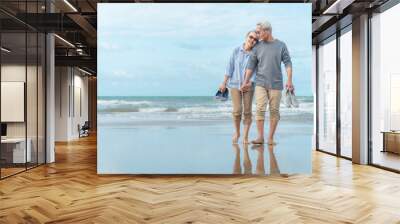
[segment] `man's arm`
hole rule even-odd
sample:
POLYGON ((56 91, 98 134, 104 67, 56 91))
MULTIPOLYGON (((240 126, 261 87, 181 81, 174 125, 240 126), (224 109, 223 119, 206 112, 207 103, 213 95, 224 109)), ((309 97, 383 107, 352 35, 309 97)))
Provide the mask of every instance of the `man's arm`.
POLYGON ((285 43, 282 52, 282 60, 285 66, 287 75, 288 77, 286 85, 286 89, 293 90, 294 88, 292 80, 292 64, 290 55, 288 50, 286 46, 286 44, 285 43))
POLYGON ((253 73, 253 70, 251 69, 246 69, 245 74, 245 78, 244 82, 245 84, 249 83, 253 73))
POLYGON ((241 87, 240 88, 241 91, 246 92, 248 91, 251 86, 250 80, 252 76, 253 72, 251 69, 246 69, 245 74, 245 78, 243 83, 241 87))
POLYGON ((250 80, 252 76, 254 70, 255 70, 258 63, 257 57, 256 54, 256 48, 253 48, 252 52, 250 53, 250 57, 248 62, 246 66, 245 74, 245 78, 243 83, 240 89, 245 92, 249 89, 251 85, 250 80))
POLYGON ((290 90, 293 90, 294 88, 292 80, 292 68, 293 67, 290 66, 286 67, 287 79, 286 88, 290 90))

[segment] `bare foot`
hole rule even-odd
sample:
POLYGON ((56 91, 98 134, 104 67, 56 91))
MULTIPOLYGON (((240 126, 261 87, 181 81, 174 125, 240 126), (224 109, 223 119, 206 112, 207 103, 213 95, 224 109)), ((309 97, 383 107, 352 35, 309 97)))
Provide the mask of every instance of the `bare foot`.
POLYGON ((243 144, 249 144, 249 142, 248 137, 244 137, 243 140, 243 144))
POLYGON ((252 140, 252 144, 264 144, 264 139, 260 137, 256 138, 258 139, 252 140))
POLYGON ((267 144, 270 145, 276 145, 276 141, 275 143, 274 140, 270 138, 269 137, 267 144))
POLYGON ((232 138, 232 142, 233 144, 237 144, 238 142, 238 138, 239 140, 240 134, 239 133, 235 133, 232 138))

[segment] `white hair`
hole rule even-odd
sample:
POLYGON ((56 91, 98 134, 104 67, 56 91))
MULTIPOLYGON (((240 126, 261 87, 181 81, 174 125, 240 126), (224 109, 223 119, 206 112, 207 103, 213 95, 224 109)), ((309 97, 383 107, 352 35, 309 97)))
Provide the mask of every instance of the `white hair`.
POLYGON ((269 23, 266 19, 265 21, 257 23, 257 26, 261 26, 259 27, 262 28, 262 29, 272 31, 272 27, 270 23, 270 21, 269 23))

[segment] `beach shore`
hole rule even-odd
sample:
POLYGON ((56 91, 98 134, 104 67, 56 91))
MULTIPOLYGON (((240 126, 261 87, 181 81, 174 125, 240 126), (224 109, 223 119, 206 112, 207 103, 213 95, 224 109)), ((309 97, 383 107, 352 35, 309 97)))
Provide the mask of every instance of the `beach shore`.
MULTIPOLYGON (((231 121, 207 121, 187 121, 183 122, 165 121, 154 121, 148 122, 138 121, 134 123, 108 123, 99 126, 98 135, 98 174, 246 174, 267 175, 271 173, 271 161, 276 161, 278 169, 281 174, 311 174, 311 144, 312 122, 298 122, 284 121, 280 122, 276 135, 277 144, 272 151, 265 146, 263 150, 251 146, 243 147, 241 138, 238 145, 232 145, 231 140, 233 128, 231 121), (265 171, 259 168, 263 166, 265 171)), ((255 138, 256 132, 254 125, 250 132, 250 139, 255 138)))

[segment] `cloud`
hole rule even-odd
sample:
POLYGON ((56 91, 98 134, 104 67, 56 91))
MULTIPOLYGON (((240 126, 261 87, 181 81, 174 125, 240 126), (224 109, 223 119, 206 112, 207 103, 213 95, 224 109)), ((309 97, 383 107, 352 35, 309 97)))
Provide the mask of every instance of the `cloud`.
POLYGON ((119 78, 130 78, 130 75, 124 70, 115 70, 117 71, 113 71, 112 74, 114 77, 119 78))
POLYGON ((104 41, 100 41, 100 43, 99 44, 101 49, 108 50, 117 50, 121 49, 120 45, 115 43, 111 43, 104 41))
POLYGON ((177 43, 177 46, 184 49, 189 50, 197 50, 202 49, 202 46, 200 44, 186 43, 177 43))
MULTIPOLYGON (((125 88, 133 95, 143 89, 141 93, 151 95, 156 93, 149 91, 156 86, 160 93, 167 92, 173 95, 184 95, 188 93, 182 88, 182 82, 188 84, 194 92, 190 93, 196 95, 207 95, 211 86, 217 85, 221 81, 229 57, 233 49, 243 43, 244 37, 249 30, 254 29, 257 22, 267 19, 272 23, 276 37, 286 42, 298 72, 306 73, 304 57, 311 57, 311 36, 302 35, 311 32, 311 10, 300 10, 301 4, 293 4, 286 6, 282 4, 118 4, 100 4, 98 14, 99 68, 99 78, 104 80, 99 88, 105 90, 111 94, 118 94, 125 88), (109 85, 118 83, 118 86, 109 85)), ((305 75, 298 74, 303 79, 305 75)), ((308 76, 303 80, 309 80, 308 76)), ((308 85, 303 89, 309 89, 308 85)))
POLYGON ((180 35, 189 36, 198 36, 211 35, 215 36, 228 35, 236 35, 240 32, 247 31, 255 28, 255 24, 262 20, 269 19, 278 26, 285 23, 290 20, 293 22, 293 17, 288 13, 297 11, 296 7, 289 5, 283 10, 281 6, 277 6, 270 4, 190 4, 150 4, 151 6, 140 4, 115 4, 109 5, 105 4, 105 8, 99 11, 99 25, 104 28, 99 30, 99 32, 111 30, 118 35, 128 35, 131 33, 135 33, 140 36, 159 37, 176 36, 180 35))

